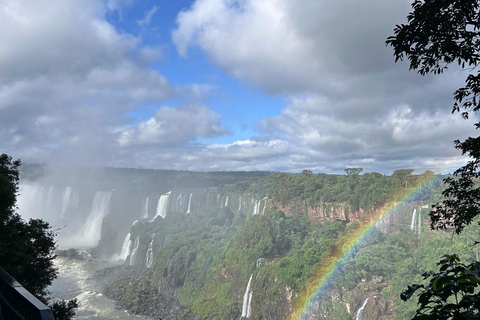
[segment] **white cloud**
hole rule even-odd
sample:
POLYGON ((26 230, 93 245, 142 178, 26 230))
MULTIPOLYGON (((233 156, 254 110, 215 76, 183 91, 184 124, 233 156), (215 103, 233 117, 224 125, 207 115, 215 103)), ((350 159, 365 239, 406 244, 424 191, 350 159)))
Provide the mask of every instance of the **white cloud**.
POLYGON ((156 12, 157 12, 158 8, 157 6, 153 6, 146 14, 144 18, 144 19, 137 21, 138 24, 143 27, 150 25, 151 21, 151 20, 156 12))
POLYGON ((220 120, 220 115, 211 111, 205 106, 185 104, 175 108, 165 106, 157 109, 153 117, 134 126, 130 126, 116 130, 120 135, 118 142, 122 146, 139 144, 138 145, 148 144, 169 145, 175 144, 180 146, 188 142, 194 141, 198 137, 215 137, 231 133, 228 129, 221 125, 220 120))
POLYGON ((197 107, 196 117, 185 117, 187 107, 159 109, 152 119, 162 121, 162 126, 157 128, 149 122, 144 122, 142 130, 128 125, 133 121, 127 114, 141 112, 144 106, 150 107, 163 104, 166 100, 183 96, 200 99, 214 88, 200 83, 172 88, 167 78, 147 66, 162 54, 157 47, 142 47, 140 39, 127 33, 121 33, 105 19, 105 15, 111 10, 119 10, 129 3, 122 1, 101 2, 96 0, 75 1, 71 0, 51 1, 41 0, 33 2, 24 0, 3 2, 0 6, 0 115, 1 150, 25 161, 86 165, 108 165, 116 162, 124 150, 118 145, 118 128, 128 128, 137 140, 128 143, 145 143, 162 139, 165 134, 172 144, 176 138, 182 143, 195 140, 197 136, 214 136, 229 132, 220 123, 220 116, 203 107, 197 107), (193 121, 198 121, 199 126, 195 127, 193 121))

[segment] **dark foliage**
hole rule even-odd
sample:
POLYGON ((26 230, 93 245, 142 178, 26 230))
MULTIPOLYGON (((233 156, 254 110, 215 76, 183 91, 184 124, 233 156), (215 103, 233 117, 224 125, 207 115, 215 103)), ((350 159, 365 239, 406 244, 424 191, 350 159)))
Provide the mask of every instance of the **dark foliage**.
MULTIPOLYGON (((412 5, 413 11, 407 16, 408 24, 397 25, 394 31, 395 35, 388 38, 386 43, 394 48, 395 61, 402 60, 406 56, 410 62, 410 69, 418 70, 421 75, 431 73, 440 74, 452 63, 457 63, 463 68, 469 68, 472 72, 480 63, 480 2, 476 0, 429 0, 425 1, 415 0, 412 5)), ((478 282, 479 266, 477 262, 467 265, 462 264, 456 255, 450 255, 439 261, 440 269, 439 273, 429 272, 423 275, 425 279, 430 279, 428 285, 410 285, 401 298, 405 300, 409 299, 413 293, 420 289, 419 302, 420 306, 414 319, 480 319, 478 297, 474 292, 478 282)), ((480 153, 480 137, 474 138, 470 137, 464 141, 455 140, 455 147, 472 159, 465 165, 454 172, 455 178, 448 177, 444 181, 447 187, 442 194, 447 198, 443 202, 435 204, 430 215, 432 228, 446 229, 450 226, 458 234, 480 214, 480 189, 477 183, 479 175, 480 153)), ((453 95, 454 101, 453 112, 461 112, 464 118, 469 118, 469 112, 477 112, 480 108, 480 70, 475 73, 469 73, 465 82, 465 86, 456 90, 453 95)), ((480 128, 480 123, 475 123, 476 128, 480 128)))
MULTIPOLYGON (((55 233, 51 229, 48 223, 39 219, 31 219, 27 222, 22 219, 16 211, 15 206, 19 180, 18 168, 21 164, 20 160, 13 161, 10 156, 3 153, 0 157, 0 265, 29 291, 45 303, 48 299, 48 292, 47 288, 57 276, 57 272, 53 264, 55 244, 55 233)), ((77 304, 76 300, 53 304, 58 314, 57 320, 68 320, 74 315, 77 304)))

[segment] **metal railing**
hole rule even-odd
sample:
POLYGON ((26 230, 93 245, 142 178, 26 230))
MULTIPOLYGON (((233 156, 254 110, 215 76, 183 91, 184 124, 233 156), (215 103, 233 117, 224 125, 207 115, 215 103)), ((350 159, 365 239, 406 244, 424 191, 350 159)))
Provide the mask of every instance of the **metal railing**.
POLYGON ((0 266, 0 320, 54 320, 52 312, 49 308, 34 296, 12 277, 2 268, 0 266))

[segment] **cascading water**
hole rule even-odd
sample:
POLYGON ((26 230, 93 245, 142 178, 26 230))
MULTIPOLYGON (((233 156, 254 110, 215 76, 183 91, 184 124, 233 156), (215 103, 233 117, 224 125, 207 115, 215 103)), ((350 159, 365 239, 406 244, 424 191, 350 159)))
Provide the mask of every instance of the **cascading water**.
POLYGON ((150 221, 152 221, 158 216, 165 218, 167 214, 169 199, 171 192, 166 193, 168 194, 162 194, 159 199, 158 203, 157 210, 155 217, 150 221))
POLYGON ((110 208, 111 192, 103 191, 98 191, 95 195, 92 206, 91 212, 86 222, 78 232, 72 236, 65 239, 61 242, 62 247, 75 248, 92 248, 97 246, 101 237, 101 230, 103 219, 109 212, 110 208))
POLYGON ((416 213, 416 209, 414 209, 412 216, 411 227, 410 225, 411 230, 414 230, 415 228, 415 223, 416 213))
POLYGON ((112 261, 125 260, 126 260, 128 256, 130 253, 131 240, 130 238, 131 234, 129 233, 128 233, 123 243, 121 251, 119 254, 115 254, 111 259, 112 261))
POLYGON ((355 317, 355 320, 362 320, 362 319, 361 315, 369 299, 370 298, 367 298, 362 305, 358 310, 355 317))
POLYGON ((69 207, 72 207, 77 208, 79 199, 78 196, 78 191, 69 186, 68 186, 64 188, 62 195, 62 206, 61 217, 63 220, 65 213, 69 207))
POLYGON ((153 265, 153 243, 155 234, 153 234, 152 237, 152 239, 148 247, 146 255, 146 267, 149 268, 153 265))
POLYGON ((255 200, 254 202, 253 211, 252 215, 257 215, 259 212, 260 200, 255 200))
POLYGON ((240 213, 242 206, 242 200, 240 195, 239 198, 239 203, 238 210, 240 213))
POLYGON ((142 219, 147 219, 148 217, 149 202, 149 198, 147 196, 144 201, 142 215, 142 219))
POLYGON ((253 276, 253 274, 252 274, 248 282, 244 296, 243 301, 242 309, 242 313, 241 317, 248 318, 251 316, 251 302, 252 298, 251 283, 253 276))
POLYGON ((227 196, 225 202, 225 207, 229 206, 228 205, 229 200, 229 196, 227 196))
POLYGON ((136 260, 138 255, 139 241, 139 236, 137 236, 134 243, 134 247, 131 254, 129 264, 131 266, 135 265, 136 260))
POLYGON ((191 212, 191 204, 193 193, 190 193, 188 205, 187 212, 185 213, 190 214, 191 212))
POLYGON ((262 215, 265 214, 266 204, 267 206, 267 200, 265 200, 264 205, 262 211, 262 215))

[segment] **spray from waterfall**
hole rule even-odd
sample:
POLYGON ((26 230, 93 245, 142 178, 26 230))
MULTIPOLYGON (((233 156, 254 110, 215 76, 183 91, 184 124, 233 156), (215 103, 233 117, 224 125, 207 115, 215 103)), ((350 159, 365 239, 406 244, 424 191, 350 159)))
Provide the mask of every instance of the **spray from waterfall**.
POLYGON ((111 260, 116 261, 121 260, 125 260, 127 259, 130 252, 131 243, 132 243, 130 238, 131 234, 129 233, 128 233, 123 243, 121 251, 119 254, 115 254, 111 259, 111 260))
POLYGON ((69 186, 65 187, 62 193, 62 206, 61 217, 63 220, 65 213, 69 207, 72 207, 77 208, 79 199, 78 198, 78 191, 69 186))
POLYGON ((240 195, 239 198, 239 204, 237 212, 238 210, 240 213, 242 206, 242 199, 240 195))
POLYGON ((229 200, 229 196, 226 196, 225 205, 226 208, 228 205, 229 200))
POLYGON ((63 246, 73 248, 92 248, 98 245, 101 235, 101 230, 104 217, 109 213, 110 208, 111 192, 102 191, 98 191, 95 195, 93 200, 91 212, 86 222, 76 234, 68 238, 63 242, 63 246))

